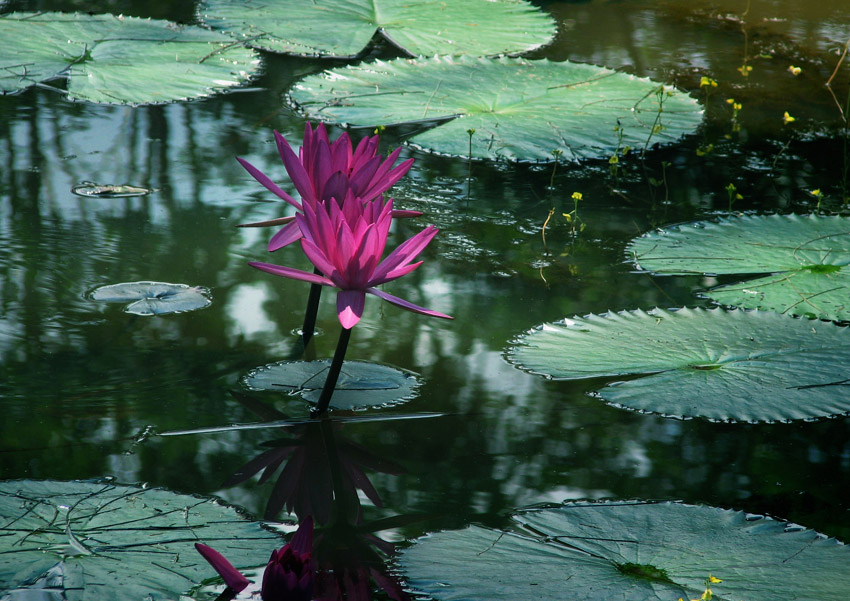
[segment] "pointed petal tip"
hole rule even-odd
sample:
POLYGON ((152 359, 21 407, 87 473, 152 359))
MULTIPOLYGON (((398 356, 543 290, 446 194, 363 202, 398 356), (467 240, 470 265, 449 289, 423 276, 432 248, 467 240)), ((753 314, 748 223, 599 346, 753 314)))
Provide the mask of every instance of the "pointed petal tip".
POLYGON ((220 553, 211 547, 201 543, 195 543, 195 548, 208 562, 224 581, 226 585, 238 593, 245 589, 251 582, 240 572, 220 553))

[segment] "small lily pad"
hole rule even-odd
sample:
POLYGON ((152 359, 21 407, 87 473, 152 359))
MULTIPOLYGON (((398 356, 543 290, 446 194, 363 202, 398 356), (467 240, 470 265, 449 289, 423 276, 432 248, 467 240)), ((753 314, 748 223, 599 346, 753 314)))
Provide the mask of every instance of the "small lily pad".
POLYGON ((400 0, 324 0, 317 2, 298 0, 259 1, 254 0, 203 0, 199 14, 208 25, 239 36, 252 46, 275 52, 351 58, 363 51, 375 34, 379 35, 411 55, 461 54, 482 55, 516 54, 529 51, 548 43, 555 36, 556 27, 550 16, 524 0, 467 0, 452 2, 440 2, 400 0))
POLYGON ((16 12, 0 16, 0 36, 4 42, 0 48, 0 93, 18 92, 40 82, 59 77, 68 77, 67 92, 70 99, 112 104, 140 104, 161 103, 202 97, 245 83, 259 68, 259 57, 255 52, 229 36, 196 26, 186 26, 166 21, 122 16, 51 12, 16 12))
POLYGON ((841 601, 850 586, 850 549, 842 543, 800 526, 763 516, 705 506, 695 506, 672 502, 611 501, 595 503, 569 503, 559 506, 523 511, 513 517, 521 533, 499 531, 476 526, 428 535, 401 553, 401 568, 412 586, 439 601, 514 601, 564 599, 575 601, 667 601, 700 598, 709 574, 723 581, 712 585, 716 598, 731 601, 750 601, 754 599, 795 599, 801 601, 841 601))
POLYGON ((212 545, 239 568, 262 565, 274 548, 281 546, 282 539, 218 500, 178 494, 161 489, 90 482, 16 480, 0 482, 0 579, 5 599, 43 599, 133 601, 145 599, 176 599, 215 575, 193 548, 196 541, 212 545))
POLYGON ((77 185, 72 187, 71 192, 77 195, 86 197, 109 198, 120 198, 142 196, 149 194, 153 191, 153 189, 125 184, 120 185, 102 184, 98 184, 94 182, 84 181, 77 185))
POLYGON ((623 146, 638 148, 677 141, 683 136, 694 132, 702 119, 702 111, 697 101, 686 93, 656 81, 588 64, 507 58, 439 57, 382 61, 337 68, 301 79, 290 92, 290 99, 308 118, 362 127, 414 123, 434 124, 430 129, 412 136, 411 143, 432 152, 469 158, 471 130, 471 157, 520 161, 552 161, 558 151, 564 159, 606 158, 623 146))
POLYGON ((760 309, 831 320, 850 321, 850 218, 842 216, 798 215, 745 215, 680 225, 648 233, 632 241, 627 248, 627 254, 639 268, 658 274, 677 275, 700 273, 715 274, 738 274, 771 273, 770 276, 715 288, 704 295, 723 305, 760 309))
POLYGON ((850 362, 850 332, 829 322, 803 320, 766 311, 686 309, 674 310, 626 311, 566 319, 560 322, 539 326, 519 337, 508 351, 508 359, 523 369, 554 379, 572 379, 635 375, 644 377, 610 383, 597 393, 610 404, 675 417, 702 417, 714 420, 755 422, 821 418, 850 413, 850 377, 846 367, 850 362))
MULTIPOLYGON (((332 408, 349 410, 362 408, 394 405, 416 397, 420 383, 415 373, 376 363, 357 361, 345 361, 330 403, 332 408)), ((313 361, 284 361, 257 368, 249 372, 242 380, 244 385, 251 390, 282 391, 302 396, 309 403, 317 403, 331 363, 330 359, 313 361)))
POLYGON ((210 305, 209 290, 203 287, 157 282, 141 281, 100 286, 89 293, 89 298, 96 301, 129 303, 123 310, 128 313, 145 316, 186 312, 204 308, 210 305))

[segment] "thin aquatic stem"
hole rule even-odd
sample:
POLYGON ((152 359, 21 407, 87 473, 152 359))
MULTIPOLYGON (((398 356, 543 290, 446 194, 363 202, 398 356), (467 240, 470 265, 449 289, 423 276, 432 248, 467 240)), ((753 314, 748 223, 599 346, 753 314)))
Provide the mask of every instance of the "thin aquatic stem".
POLYGON ((327 412, 330 400, 335 389, 343 363, 351 333, 352 328, 342 328, 338 341, 337 347, 324 385, 316 407, 311 413, 311 417, 317 417, 322 415, 327 412))
MULTIPOLYGON (((302 342, 305 349, 306 349, 315 331, 318 308, 321 296, 321 284, 312 283, 311 286, 304 318, 302 329, 302 342)), ((323 275, 319 269, 314 267, 314 274, 319 275, 323 275)))

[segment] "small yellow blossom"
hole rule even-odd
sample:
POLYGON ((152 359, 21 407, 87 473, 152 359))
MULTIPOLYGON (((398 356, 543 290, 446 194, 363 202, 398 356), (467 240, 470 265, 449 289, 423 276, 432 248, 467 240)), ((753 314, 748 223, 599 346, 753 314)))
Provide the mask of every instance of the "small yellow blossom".
POLYGON ((788 67, 788 71, 794 75, 794 76, 798 76, 801 72, 803 70, 799 67, 797 67, 792 65, 788 67))
POLYGON ((734 110, 737 111, 741 110, 742 106, 742 104, 737 102, 732 105, 734 110))
POLYGON ((726 101, 726 103, 732 105, 735 103, 735 99, 733 98, 727 98, 726 101))
POLYGON ((785 111, 783 116, 783 120, 784 124, 787 124, 795 121, 797 119, 796 118, 792 116, 786 111, 785 111))
POLYGON ((747 77, 751 71, 752 71, 753 67, 747 64, 743 65, 737 69, 742 75, 742 76, 747 77))
POLYGON ((810 194, 815 197, 819 199, 824 195, 820 189, 815 189, 810 191, 810 194))
POLYGON ((710 574, 709 575, 708 582, 714 584, 721 583, 722 579, 717 578, 710 574))
POLYGON ((711 78, 704 76, 702 76, 700 80, 700 87, 717 87, 718 85, 717 81, 711 78))
POLYGON ((582 200, 583 196, 582 193, 578 192, 573 192, 571 198, 577 201, 582 200))

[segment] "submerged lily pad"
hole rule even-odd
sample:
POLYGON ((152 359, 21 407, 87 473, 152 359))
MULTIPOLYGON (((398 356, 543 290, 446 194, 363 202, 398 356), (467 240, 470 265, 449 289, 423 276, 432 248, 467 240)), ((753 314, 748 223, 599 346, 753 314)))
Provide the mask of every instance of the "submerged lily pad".
POLYGON ((317 3, 298 0, 259 1, 253 0, 203 0, 200 10, 201 18, 210 26, 238 35, 252 46, 278 52, 351 58, 363 51, 376 33, 411 55, 461 54, 482 55, 515 54, 532 50, 549 42, 555 34, 555 25, 550 17, 524 0, 465 0, 461 2, 439 2, 400 0, 323 0, 317 3))
POLYGON ((524 533, 503 532, 476 526, 429 535, 402 552, 401 567, 413 587, 440 601, 474 601, 568 599, 575 601, 667 601, 700 598, 709 574, 723 580, 712 587, 717 598, 733 601, 750 601, 754 599, 795 599, 801 601, 843 601, 850 584, 850 549, 838 541, 799 526, 771 518, 706 506, 695 506, 672 502, 613 501, 596 503, 568 503, 561 506, 524 511, 513 517, 524 533))
POLYGON ((850 218, 841 216, 797 215, 781 215, 761 216, 749 215, 681 225, 648 233, 632 241, 627 248, 628 256, 633 259, 638 267, 655 273, 676 275, 700 273, 721 274, 773 273, 767 277, 712 289, 704 294, 720 304, 761 309, 833 320, 850 320, 850 218))
POLYGON ((645 377, 611 383, 597 393, 610 404, 677 417, 702 417, 714 420, 760 422, 818 418, 850 413, 850 332, 829 322, 803 320, 764 311, 685 309, 671 311, 656 309, 646 312, 641 310, 576 317, 534 328, 517 339, 508 352, 508 359, 523 369, 555 379, 571 379, 637 375, 645 377))
POLYGON ((281 538, 242 516, 237 510, 216 500, 178 494, 165 490, 107 483, 18 480, 0 482, 0 583, 12 599, 47 599, 48 591, 55 591, 55 597, 72 601, 107 599, 111 601, 138 601, 142 599, 175 599, 216 574, 194 549, 195 541, 211 544, 238 568, 262 565, 274 548, 281 546, 281 538))
POLYGON ((382 61, 338 68, 305 78, 295 85, 289 97, 309 118, 356 126, 388 125, 417 122, 443 121, 410 139, 413 144, 438 153, 466 157, 470 155, 470 130, 474 130, 472 137, 472 156, 476 158, 553 161, 557 150, 567 159, 610 156, 618 147, 640 148, 658 143, 673 142, 694 131, 703 117, 697 101, 683 92, 646 78, 641 78, 592 65, 541 60, 471 58, 466 56, 382 61))
POLYGON ((16 92, 43 81, 68 76, 67 93, 70 99, 113 104, 148 104, 202 97, 244 83, 259 67, 258 55, 230 37, 195 26, 185 26, 167 21, 118 16, 49 12, 18 12, 0 16, 0 36, 4 42, 0 48, 0 93, 16 92))
MULTIPOLYGON (((415 398, 420 384, 416 374, 385 365, 359 361, 345 361, 329 406, 338 409, 353 409, 394 405, 415 398)), ((252 390, 282 391, 300 395, 309 402, 317 403, 331 363, 330 359, 313 361, 283 361, 254 369, 243 378, 243 384, 252 390)))
POLYGON ((100 286, 89 293, 89 298, 97 301, 130 303, 123 310, 128 313, 145 316, 185 312, 204 308, 210 305, 209 290, 203 287, 157 282, 141 281, 100 286))

